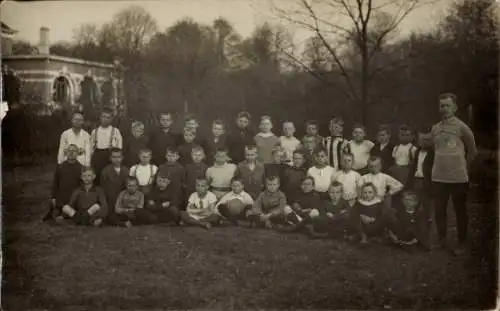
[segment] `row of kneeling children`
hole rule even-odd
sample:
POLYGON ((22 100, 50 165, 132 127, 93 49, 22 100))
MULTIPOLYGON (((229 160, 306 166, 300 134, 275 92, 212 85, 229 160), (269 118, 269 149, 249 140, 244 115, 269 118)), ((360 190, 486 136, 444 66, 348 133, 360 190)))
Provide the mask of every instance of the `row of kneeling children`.
MULTIPOLYGON (((304 166, 306 155, 302 149, 293 151, 292 166, 282 164, 283 148, 274 148, 272 154, 275 162, 262 165, 257 159, 257 146, 251 145, 245 146, 245 160, 237 165, 228 162, 227 149, 218 149, 215 153, 214 165, 208 168, 203 162, 204 152, 202 147, 192 147, 192 163, 183 166, 178 163, 179 153, 174 147, 167 148, 166 162, 158 167, 151 164, 151 151, 146 148, 139 151, 139 163, 129 169, 122 165, 123 157, 121 149, 111 149, 110 164, 100 173, 99 186, 94 185, 96 175, 91 168, 82 166, 77 160, 78 147, 70 144, 66 150, 66 160, 58 166, 55 174, 50 217, 59 222, 69 221, 74 223, 100 226, 104 223, 128 227, 143 224, 166 223, 194 225, 206 228, 226 222, 237 224, 239 220, 248 220, 250 226, 262 226, 285 231, 304 230, 314 237, 328 236, 359 237, 361 242, 366 243, 371 236, 377 239, 386 234, 399 244, 427 243, 426 230, 422 230, 428 222, 428 208, 420 206, 420 196, 412 191, 402 191, 404 186, 400 181, 381 171, 383 163, 380 156, 372 156, 368 162, 367 173, 362 176, 354 170, 355 156, 351 153, 342 153, 340 169, 336 169, 328 165, 327 154, 325 148, 314 148, 313 153, 314 165, 307 170, 304 166)), ((422 169, 421 165, 410 172, 406 188, 412 190, 415 170, 422 169)))

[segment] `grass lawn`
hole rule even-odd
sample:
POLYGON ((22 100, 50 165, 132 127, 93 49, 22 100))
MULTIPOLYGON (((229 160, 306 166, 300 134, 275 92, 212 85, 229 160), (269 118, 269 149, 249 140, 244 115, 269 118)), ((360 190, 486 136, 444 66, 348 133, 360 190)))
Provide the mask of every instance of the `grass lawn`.
POLYGON ((186 309, 200 308, 222 310, 247 309, 462 309, 481 309, 494 306, 496 294, 496 280, 497 204, 473 199, 469 205, 471 212, 470 252, 464 257, 455 257, 446 251, 433 251, 429 253, 414 253, 374 244, 365 249, 343 242, 331 240, 311 240, 301 234, 282 234, 270 231, 241 228, 215 228, 210 231, 196 228, 151 226, 130 228, 92 228, 51 226, 41 222, 50 187, 52 166, 26 168, 4 173, 4 276, 2 302, 5 310, 49 309, 58 310, 151 309, 155 308, 186 309))

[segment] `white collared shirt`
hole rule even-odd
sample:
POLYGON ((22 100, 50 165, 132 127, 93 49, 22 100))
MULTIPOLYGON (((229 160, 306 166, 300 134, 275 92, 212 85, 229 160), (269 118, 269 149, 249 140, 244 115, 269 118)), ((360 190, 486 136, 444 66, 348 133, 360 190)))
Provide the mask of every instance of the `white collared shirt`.
POLYGON ((360 174, 353 170, 346 172, 340 169, 334 177, 334 181, 340 182, 343 186, 343 199, 349 201, 357 198, 358 196, 359 190, 361 186, 361 178, 360 174))
POLYGON ((90 135, 86 131, 82 129, 77 133, 71 128, 62 133, 60 139, 58 154, 57 159, 58 164, 63 163, 66 159, 65 151, 68 146, 72 144, 76 145, 79 149, 79 154, 77 159, 82 165, 86 166, 90 166, 91 148, 91 142, 90 135))
POLYGON ((122 137, 120 132, 116 127, 110 126, 104 128, 100 126, 93 130, 91 134, 91 145, 93 149, 100 149, 117 148, 122 149, 122 137))
POLYGON ((155 176, 159 168, 155 165, 151 164, 146 165, 136 164, 137 165, 133 165, 130 169, 129 176, 137 178, 139 186, 147 186, 152 184, 154 180, 154 176, 155 176))
POLYGON ((410 164, 415 155, 416 150, 417 148, 411 143, 410 143, 403 145, 404 144, 399 144, 394 147, 392 155, 394 159, 396 165, 401 166, 406 166, 410 164))
POLYGON ((327 192, 331 184, 336 171, 333 167, 332 167, 328 165, 322 168, 318 168, 314 166, 308 169, 307 175, 313 178, 315 182, 315 191, 320 192, 327 192))

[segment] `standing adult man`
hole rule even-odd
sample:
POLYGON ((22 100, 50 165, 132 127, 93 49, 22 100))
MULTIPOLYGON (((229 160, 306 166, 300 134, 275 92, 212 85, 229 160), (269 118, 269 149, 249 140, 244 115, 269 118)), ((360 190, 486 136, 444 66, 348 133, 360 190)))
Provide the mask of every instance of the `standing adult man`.
POLYGON ((466 197, 468 188, 469 176, 468 172, 471 164, 477 152, 474 136, 469 126, 455 116, 457 110, 456 95, 449 93, 439 95, 439 110, 442 120, 433 126, 432 132, 435 150, 435 157, 432 172, 432 179, 434 188, 435 200, 435 220, 441 247, 446 247, 447 223, 447 204, 450 197, 451 197, 456 217, 458 236, 458 244, 455 250, 455 254, 459 255, 465 253, 465 246, 468 222, 468 215, 466 205, 466 197))

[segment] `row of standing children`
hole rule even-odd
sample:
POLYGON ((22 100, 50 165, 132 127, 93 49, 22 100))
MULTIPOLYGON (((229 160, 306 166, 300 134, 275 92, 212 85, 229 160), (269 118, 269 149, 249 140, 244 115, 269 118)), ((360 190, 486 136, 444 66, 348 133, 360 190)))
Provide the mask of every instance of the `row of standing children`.
MULTIPOLYGON (((312 177, 315 191, 324 203, 331 199, 330 189, 333 181, 342 185, 343 199, 354 205, 363 184, 371 183, 379 197, 390 203, 384 196, 398 193, 404 184, 410 188, 417 187, 419 198, 426 198, 425 190, 429 173, 425 164, 430 158, 428 134, 419 133, 420 148, 413 147, 411 129, 401 125, 399 135, 400 143, 395 146, 390 144, 390 130, 383 126, 378 133, 376 145, 365 139, 365 129, 361 126, 354 126, 352 141, 343 138, 343 121, 339 118, 332 119, 330 123, 331 136, 324 138, 318 135, 318 124, 312 121, 306 124, 306 134, 301 141, 294 137, 295 129, 292 122, 284 122, 283 127, 284 136, 278 137, 272 133, 272 123, 270 117, 261 117, 260 132, 251 139, 252 135, 248 128, 250 117, 247 113, 240 113, 237 118, 237 130, 226 139, 224 124, 215 120, 212 127, 213 138, 205 142, 197 132, 197 121, 191 118, 187 120, 182 135, 176 135, 171 131, 172 119, 170 114, 161 114, 160 119, 160 129, 152 133, 149 139, 145 139, 143 124, 135 121, 132 125, 132 136, 127 137, 122 150, 122 138, 118 129, 111 126, 112 113, 105 111, 101 114, 101 125, 89 135, 88 145, 82 132, 83 115, 73 114, 73 128, 62 134, 58 159, 61 163, 56 174, 52 204, 62 211, 76 199, 64 195, 61 199, 56 194, 58 185, 67 190, 79 182, 61 182, 61 171, 70 158, 71 148, 76 147, 77 160, 83 164, 92 164, 104 194, 95 197, 107 202, 99 202, 101 206, 113 206, 107 218, 113 223, 132 224, 124 215, 132 216, 131 211, 118 206, 124 200, 130 205, 137 205, 138 209, 151 205, 157 212, 167 205, 171 207, 165 217, 155 217, 153 213, 138 213, 137 223, 149 223, 164 219, 196 223, 191 217, 183 217, 182 207, 187 206, 186 210, 194 210, 190 206, 202 201, 193 199, 199 187, 198 183, 206 183, 216 201, 207 205, 215 205, 233 187, 232 182, 234 175, 252 199, 257 211, 264 181, 268 194, 268 183, 277 182, 285 194, 278 201, 288 201, 294 209, 281 207, 274 212, 278 216, 292 214, 296 218, 303 218, 304 212, 297 208, 296 198, 306 177, 312 177), (173 202, 157 205, 151 197, 155 197, 157 191, 150 191, 154 183, 158 189, 170 189, 173 202), (148 199, 126 195, 122 191, 132 191, 135 184, 148 199), (158 166, 162 154, 166 149, 166 162, 158 166), (204 163, 205 154, 207 162, 214 164, 210 168, 204 163), (238 164, 228 163, 229 159, 238 164)), ((253 214, 245 205, 247 216, 253 214)), ((211 222, 200 222, 205 226, 211 222)), ((268 218, 264 223, 271 225, 268 218)), ((80 174, 68 174, 74 177, 80 174)), ((88 176, 91 170, 86 170, 88 176)))

